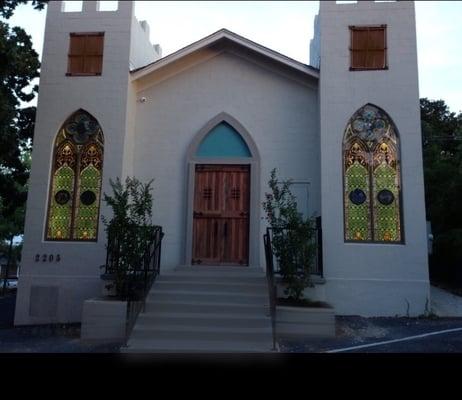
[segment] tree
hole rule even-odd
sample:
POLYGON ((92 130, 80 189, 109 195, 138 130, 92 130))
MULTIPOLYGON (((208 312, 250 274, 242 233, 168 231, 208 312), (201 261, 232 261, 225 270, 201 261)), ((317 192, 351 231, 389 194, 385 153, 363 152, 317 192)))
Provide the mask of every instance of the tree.
POLYGON ((458 281, 462 286, 462 211, 460 204, 462 197, 462 113, 458 114, 451 112, 443 100, 432 101, 425 98, 421 100, 421 110, 423 149, 426 207, 427 219, 431 221, 434 238, 434 253, 430 261, 432 277, 454 282, 458 281))
MULTIPOLYGON (((35 107, 21 105, 21 102, 28 104, 35 97, 38 91, 37 85, 30 88, 31 81, 39 76, 39 69, 40 65, 37 54, 32 46, 31 38, 21 27, 10 27, 8 23, 0 20, 0 187, 0 240, 7 240, 10 245, 10 257, 14 237, 23 232, 25 202, 27 197, 27 183, 30 169, 29 154, 31 150, 35 118, 35 107)), ((24 0, 1 0, 0 5, 0 15, 6 20, 10 18, 18 5, 28 3, 24 0)), ((47 1, 35 1, 30 2, 37 11, 43 9, 47 1)))
POLYGON ((14 11, 18 5, 23 4, 29 3, 37 10, 42 10, 48 2, 48 0, 35 0, 31 1, 25 0, 0 0, 0 14, 3 18, 7 19, 12 16, 14 11))
MULTIPOLYGON (((23 189, 29 177, 29 167, 23 162, 27 157, 25 153, 30 152, 34 128, 35 114, 35 107, 21 107, 21 102, 30 102, 39 90, 37 85, 28 90, 32 80, 38 77, 40 64, 38 59, 38 55, 32 47, 31 37, 20 27, 10 27, 6 22, 0 21, 0 74, 0 177, 1 211, 3 219, 14 215, 17 208, 22 206, 26 200, 27 192, 23 189)), ((0 4, 0 13, 3 18, 9 19, 18 5, 27 2, 23 0, 2 0, 0 4)), ((32 1, 34 8, 40 10, 44 8, 46 1, 32 1)))
POLYGON ((430 128, 430 130, 424 133, 431 136, 427 138, 438 137, 452 138, 456 136, 458 132, 461 133, 460 131, 462 119, 462 114, 456 115, 456 113, 450 111, 448 105, 445 104, 444 100, 430 100, 426 98, 420 99, 421 119, 425 124, 426 128, 430 128))
POLYGON ((432 101, 425 98, 421 100, 421 110, 424 168, 427 216, 432 222, 434 233, 439 233, 452 228, 462 227, 462 212, 459 216, 459 209, 458 204, 462 197, 462 113, 458 115, 450 111, 448 107, 443 100, 432 101))

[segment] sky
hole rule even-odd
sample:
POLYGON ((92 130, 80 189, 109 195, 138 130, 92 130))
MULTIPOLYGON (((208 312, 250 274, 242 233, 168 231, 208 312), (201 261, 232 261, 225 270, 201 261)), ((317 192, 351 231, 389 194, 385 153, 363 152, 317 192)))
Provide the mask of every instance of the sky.
MULTIPOLYGON (((303 63, 309 64, 309 43, 313 33, 313 21, 319 6, 319 1, 135 1, 135 14, 138 20, 147 20, 150 26, 151 43, 162 45, 163 57, 220 29, 225 28, 303 63)), ((420 96, 435 100, 443 99, 453 112, 462 112, 462 10, 462 1, 416 1, 417 42, 420 96)), ((23 27, 32 37, 34 47, 41 57, 46 11, 36 11, 29 5, 20 5, 8 23, 23 27)))

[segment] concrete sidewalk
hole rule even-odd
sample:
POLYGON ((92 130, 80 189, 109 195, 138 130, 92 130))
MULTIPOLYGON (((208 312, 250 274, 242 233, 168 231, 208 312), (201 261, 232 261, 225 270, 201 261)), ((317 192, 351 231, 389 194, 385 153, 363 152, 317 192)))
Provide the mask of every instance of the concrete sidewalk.
POLYGON ((447 291, 431 285, 430 293, 431 297, 431 309, 433 313, 440 317, 462 317, 462 297, 453 294, 447 291))

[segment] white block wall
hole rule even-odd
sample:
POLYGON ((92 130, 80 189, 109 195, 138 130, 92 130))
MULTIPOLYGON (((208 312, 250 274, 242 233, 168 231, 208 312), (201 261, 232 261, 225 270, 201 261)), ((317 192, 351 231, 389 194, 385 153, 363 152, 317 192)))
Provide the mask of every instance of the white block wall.
MULTIPOLYGON (((105 150, 102 192, 110 192, 109 179, 134 175, 142 180, 154 179, 154 222, 163 226, 166 233, 163 243, 162 268, 171 268, 185 262, 187 199, 186 150, 204 124, 223 111, 238 120, 250 134, 258 149, 261 159, 259 203, 263 200, 271 168, 278 167, 281 177, 310 182, 309 212, 319 214, 322 208, 324 241, 325 295, 340 314, 386 315, 423 313, 428 292, 423 180, 420 135, 414 8, 411 2, 383 3, 362 2, 356 5, 339 5, 322 1, 319 15, 321 72, 320 87, 314 78, 301 78, 292 70, 256 59, 235 49, 201 61, 199 57, 191 68, 187 68, 187 60, 182 61, 177 72, 173 66, 169 75, 158 74, 137 83, 129 83, 129 64, 140 66, 157 58, 147 34, 133 17, 133 2, 119 2, 118 11, 98 12, 95 1, 86 1, 82 12, 62 13, 60 2, 50 2, 48 6, 30 185, 27 209, 24 248, 15 319, 16 325, 81 321, 83 300, 100 295, 100 266, 105 260, 105 231, 101 223, 97 242, 45 242, 44 238, 53 144, 58 131, 67 117, 80 108, 89 112, 100 122, 105 138, 105 150), (385 110, 395 122, 400 133, 402 162, 404 245, 344 244, 343 237, 342 138, 347 121, 356 110, 368 102, 374 103, 385 110), (349 24, 388 24, 389 71, 349 72, 349 24), (95 77, 66 77, 69 32, 90 32, 105 31, 102 75, 95 77), (30 299, 31 288, 45 298, 30 299)), ((259 206, 260 232, 249 240, 261 247, 258 264, 263 265, 262 235, 266 226, 263 213, 259 206)), ((101 215, 111 215, 102 201, 101 215)))
MULTIPOLYGON (((102 127, 105 141, 102 191, 110 193, 109 179, 124 175, 129 168, 130 155, 124 154, 125 133, 131 124, 126 120, 130 46, 133 12, 133 2, 119 2, 117 11, 97 11, 96 1, 85 1, 81 12, 62 12, 60 0, 48 3, 36 123, 32 159, 32 167, 28 197, 22 265, 16 307, 15 324, 27 324, 80 321, 83 301, 100 294, 100 265, 105 262, 105 248, 106 238, 103 225, 100 221, 98 242, 44 242, 53 147, 56 135, 65 120, 74 112, 81 108, 92 114, 102 127), (70 32, 97 32, 104 31, 104 50, 102 76, 66 77, 70 32), (32 286, 58 289, 58 305, 56 315, 30 315, 30 301, 39 302, 46 299, 30 299, 32 286), (35 261, 36 254, 40 256, 40 262, 35 261), (53 255, 53 261, 49 261, 48 255, 53 255), (45 254, 47 261, 41 261, 45 254), (56 261, 59 254, 60 262, 56 261)), ((101 214, 110 216, 110 212, 101 202, 101 214)))
POLYGON ((142 21, 143 25, 133 16, 131 24, 130 60, 130 70, 142 67, 155 61, 160 58, 160 53, 157 52, 160 48, 152 45, 150 41, 150 28, 146 21, 142 21))
POLYGON ((327 281, 326 292, 327 298, 340 314, 385 315, 417 315, 424 312, 429 293, 422 156, 414 4, 408 1, 377 3, 370 1, 361 1, 356 4, 338 4, 331 2, 320 2, 321 63, 320 84, 321 162, 324 272, 327 281), (396 124, 400 136, 401 156, 404 244, 361 244, 344 242, 342 167, 342 141, 345 128, 351 116, 366 103, 372 103, 384 109, 396 124), (387 24, 388 63, 390 69, 377 71, 349 71, 349 46, 350 42, 349 25, 374 25, 387 24))
POLYGON ((317 80, 308 77, 305 84, 287 78, 288 72, 277 73, 230 53, 224 53, 177 74, 168 79, 154 83, 138 93, 138 98, 145 97, 146 103, 137 103, 135 142, 134 174, 142 180, 154 179, 154 222, 163 226, 166 234, 163 242, 162 264, 166 269, 185 262, 185 225, 187 209, 187 183, 186 152, 189 145, 202 127, 219 113, 224 112, 238 120, 248 131, 256 144, 261 158, 260 195, 258 212, 261 217, 261 230, 256 237, 250 237, 250 243, 259 242, 261 250, 258 265, 264 266, 263 240, 262 236, 266 226, 261 206, 265 192, 269 191, 268 184, 271 168, 278 167, 280 179, 290 179, 310 181, 310 212, 320 212, 319 146, 317 80))

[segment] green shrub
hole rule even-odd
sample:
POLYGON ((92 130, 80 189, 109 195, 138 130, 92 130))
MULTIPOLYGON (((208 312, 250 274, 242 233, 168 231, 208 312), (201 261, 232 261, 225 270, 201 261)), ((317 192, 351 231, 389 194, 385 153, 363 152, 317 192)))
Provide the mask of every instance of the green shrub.
POLYGON ((134 270, 140 270, 144 263, 144 258, 154 231, 154 227, 151 221, 153 200, 151 192, 152 180, 144 185, 138 179, 126 177, 125 186, 117 177, 115 182, 110 180, 113 195, 104 194, 103 199, 112 210, 112 218, 108 221, 103 215, 102 219, 107 233, 108 246, 113 245, 110 250, 116 259, 115 268, 111 273, 115 274, 115 284, 118 297, 128 296, 127 287, 128 279, 132 273, 132 283, 134 270))
POLYGON ((311 218, 306 218, 298 211, 295 197, 291 192, 290 187, 293 181, 289 180, 279 182, 276 177, 276 169, 272 169, 268 184, 272 193, 266 193, 266 199, 263 203, 263 208, 266 213, 266 218, 272 230, 272 244, 274 253, 279 265, 279 271, 282 277, 282 283, 286 285, 285 293, 291 300, 302 301, 304 291, 307 287, 312 286, 311 273, 316 253, 314 222, 311 218))

